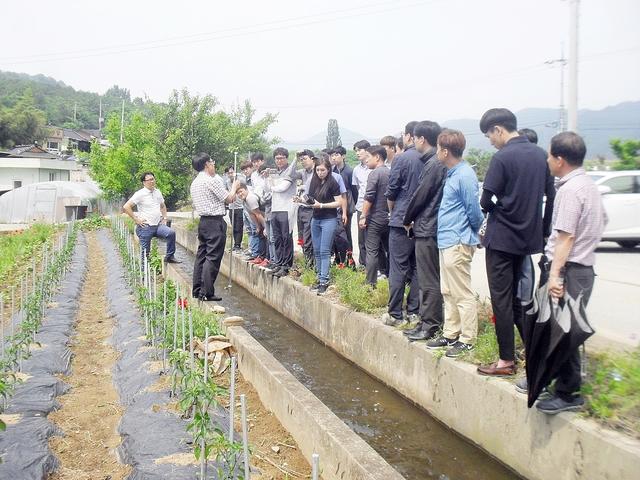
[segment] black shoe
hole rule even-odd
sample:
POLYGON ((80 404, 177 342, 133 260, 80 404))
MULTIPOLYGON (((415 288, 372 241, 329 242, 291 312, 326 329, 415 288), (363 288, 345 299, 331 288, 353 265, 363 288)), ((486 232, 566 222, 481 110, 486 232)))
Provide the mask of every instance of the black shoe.
POLYGON ((437 333, 432 333, 428 330, 422 330, 423 329, 420 330, 414 334, 408 335, 408 339, 411 341, 414 341, 429 340, 435 337, 437 333))
POLYGON ((326 292, 328 288, 328 284, 320 284, 317 290, 317 295, 320 296, 324 295, 326 292))
POLYGON ((288 275, 289 271, 287 269, 283 268, 279 268, 279 270, 273 273, 273 276, 276 277, 280 278, 288 275))
POLYGON ((174 255, 166 255, 164 259, 165 263, 176 263, 174 264, 182 263, 180 260, 176 259, 174 255))
POLYGON ((422 330, 422 324, 420 321, 416 326, 412 328, 408 328, 404 330, 403 329, 403 334, 408 336, 410 335, 414 335, 418 333, 422 330))
POLYGON ((451 358, 455 358, 473 350, 474 345, 464 343, 458 340, 444 355, 451 358))
POLYGON ((318 289, 320 285, 319 283, 315 283, 314 285, 310 287, 310 291, 313 292, 319 291, 318 290, 318 289))
POLYGON ((538 410, 544 413, 552 415, 565 411, 579 411, 584 404, 584 397, 581 395, 576 396, 569 402, 558 397, 554 396, 549 399, 539 401, 536 405, 538 410))
POLYGON ((222 301, 222 298, 217 296, 215 294, 211 296, 205 296, 203 295, 198 298, 200 302, 217 301, 222 301))
POLYGON ((445 348, 449 347, 453 347, 456 342, 458 341, 458 337, 457 337, 453 339, 449 339, 443 336, 438 339, 427 344, 427 348, 432 349, 445 348))

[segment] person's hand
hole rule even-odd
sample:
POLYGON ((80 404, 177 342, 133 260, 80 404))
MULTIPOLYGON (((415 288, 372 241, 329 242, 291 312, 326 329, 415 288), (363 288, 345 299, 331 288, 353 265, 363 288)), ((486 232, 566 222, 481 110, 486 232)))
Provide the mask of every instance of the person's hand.
POLYGON ((236 179, 233 183, 233 187, 234 191, 236 190, 240 187, 241 183, 237 180, 236 179))
POLYGON ((361 229, 365 229, 366 227, 366 217, 361 217, 359 221, 359 226, 361 229))
POLYGON ((300 197, 296 195, 292 198, 293 202, 297 203, 301 203, 301 201, 300 197))
POLYGON ((263 230, 263 235, 266 239, 268 236, 266 226, 265 227, 263 230))
POLYGON ((347 212, 343 212, 342 216, 342 220, 343 224, 344 225, 346 226, 348 221, 348 217, 346 213, 347 212))
POLYGON ((558 282, 558 275, 551 273, 549 279, 549 291, 552 296, 556 298, 561 298, 564 294, 564 285, 558 282))
POLYGON ((148 224, 147 220, 136 217, 135 222, 138 226, 143 227, 147 225, 148 224))
POLYGON ((409 225, 404 225, 404 227, 407 233, 409 233, 409 232, 413 226, 414 224, 414 222, 413 222, 409 225))

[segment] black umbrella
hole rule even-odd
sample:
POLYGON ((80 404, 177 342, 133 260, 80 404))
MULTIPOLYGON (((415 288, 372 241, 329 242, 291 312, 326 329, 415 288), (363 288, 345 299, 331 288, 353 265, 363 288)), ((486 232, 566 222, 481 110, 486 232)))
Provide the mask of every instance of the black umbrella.
POLYGON ((542 390, 557 376, 560 369, 572 352, 588 339, 595 331, 588 323, 582 299, 582 292, 574 299, 568 294, 566 287, 563 298, 556 300, 548 293, 548 284, 545 277, 545 282, 539 287, 530 309, 526 312, 525 321, 525 343, 526 369, 528 389, 528 408, 532 407, 542 390))

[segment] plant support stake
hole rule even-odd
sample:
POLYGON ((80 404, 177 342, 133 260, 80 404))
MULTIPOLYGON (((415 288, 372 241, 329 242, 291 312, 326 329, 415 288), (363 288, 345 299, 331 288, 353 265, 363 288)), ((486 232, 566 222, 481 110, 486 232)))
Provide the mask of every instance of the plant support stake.
POLYGON ((232 445, 234 441, 234 415, 235 393, 235 385, 236 363, 236 358, 231 356, 231 368, 230 391, 230 397, 229 426, 230 424, 229 433, 229 441, 232 445))
POLYGON ((240 395, 242 412, 243 443, 244 452, 245 474, 245 480, 250 480, 250 467, 248 447, 247 419, 246 416, 246 394, 240 395))

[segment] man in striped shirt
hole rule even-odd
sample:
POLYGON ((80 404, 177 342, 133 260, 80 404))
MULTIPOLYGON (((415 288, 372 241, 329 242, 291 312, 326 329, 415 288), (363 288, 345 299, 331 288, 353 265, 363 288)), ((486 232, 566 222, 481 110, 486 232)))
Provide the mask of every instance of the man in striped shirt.
POLYGON ((215 295, 215 281, 218 275, 226 241, 227 225, 223 217, 225 213, 225 203, 230 203, 234 201, 236 192, 240 184, 237 180, 232 183, 230 192, 226 190, 221 182, 215 178, 215 162, 207 153, 199 153, 192 160, 192 166, 199 173, 191 184, 190 191, 194 207, 200 218, 198 229, 198 238, 199 244, 194 265, 192 295, 202 301, 221 301, 221 297, 215 295))
MULTIPOLYGON (((548 275, 549 292, 563 304, 564 291, 565 287, 570 297, 577 299, 582 292, 582 302, 585 308, 592 292, 595 276, 593 268, 596 259, 595 252, 607 222, 607 218, 599 191, 582 166, 586 153, 586 147, 582 138, 573 132, 563 132, 553 137, 551 141, 548 162, 552 175, 559 178, 552 219, 552 232, 545 250, 546 259, 551 263, 548 275), (561 269, 565 271, 564 282, 559 280, 561 269)), ((553 397, 536 403, 538 410, 548 414, 556 414, 563 411, 577 411, 584 403, 584 397, 579 393, 581 380, 579 347, 576 347, 560 370, 555 384, 553 397)))

